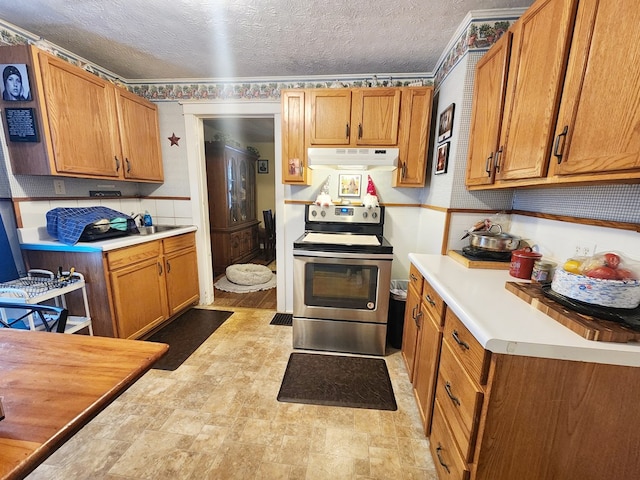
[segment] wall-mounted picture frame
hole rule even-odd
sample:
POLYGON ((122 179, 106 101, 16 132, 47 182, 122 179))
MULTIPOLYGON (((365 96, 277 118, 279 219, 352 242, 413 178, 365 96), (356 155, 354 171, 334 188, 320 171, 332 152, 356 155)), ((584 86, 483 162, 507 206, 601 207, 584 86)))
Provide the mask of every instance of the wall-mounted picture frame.
POLYGON ((441 145, 437 148, 437 158, 435 170, 435 174, 443 174, 447 172, 448 161, 449 151, 450 142, 446 142, 441 145))
POLYGON ((438 142, 441 142, 451 137, 453 124, 455 104, 451 103, 441 114, 439 120, 438 138, 438 142))
POLYGON ((31 101, 32 99, 28 74, 26 64, 0 64, 0 70, 2 73, 2 83, 1 88, 3 101, 31 101))
POLYGON ((257 168, 258 174, 267 174, 269 173, 268 160, 266 159, 259 159, 257 162, 257 168))
POLYGON ((339 196, 344 197, 360 197, 361 181, 361 174, 339 174, 339 196))

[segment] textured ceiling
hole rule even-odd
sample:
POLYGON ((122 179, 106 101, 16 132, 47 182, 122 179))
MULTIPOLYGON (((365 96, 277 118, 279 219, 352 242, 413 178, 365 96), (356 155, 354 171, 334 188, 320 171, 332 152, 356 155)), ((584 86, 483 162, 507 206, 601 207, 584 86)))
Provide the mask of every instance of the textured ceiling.
POLYGON ((107 69, 126 80, 144 79, 304 77, 321 75, 417 73, 430 73, 467 13, 476 10, 530 6, 533 0, 210 0, 0 0, 0 18, 107 69))

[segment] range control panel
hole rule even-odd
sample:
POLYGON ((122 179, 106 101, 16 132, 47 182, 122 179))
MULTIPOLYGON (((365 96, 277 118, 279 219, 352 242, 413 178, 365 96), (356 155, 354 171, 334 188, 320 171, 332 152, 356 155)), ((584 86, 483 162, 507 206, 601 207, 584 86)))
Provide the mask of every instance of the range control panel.
POLYGON ((306 221, 311 222, 362 223, 369 224, 382 224, 384 220, 384 207, 378 207, 334 205, 329 206, 311 205, 307 205, 307 216, 306 221))

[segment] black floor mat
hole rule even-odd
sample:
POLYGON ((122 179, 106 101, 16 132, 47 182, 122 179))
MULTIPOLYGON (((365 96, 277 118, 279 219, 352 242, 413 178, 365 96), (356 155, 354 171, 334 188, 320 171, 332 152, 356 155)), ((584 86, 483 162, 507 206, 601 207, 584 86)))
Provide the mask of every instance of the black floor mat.
POLYGON ((272 325, 277 325, 292 326, 292 314, 280 313, 276 313, 272 319, 270 323, 272 325))
POLYGON ((175 370, 234 312, 191 308, 160 330, 144 340, 154 342, 167 343, 170 347, 166 355, 160 359, 154 364, 153 368, 164 370, 175 370))
POLYGON ((398 410, 385 361, 377 358, 357 357, 301 353, 291 353, 277 399, 282 402, 384 410, 398 410))

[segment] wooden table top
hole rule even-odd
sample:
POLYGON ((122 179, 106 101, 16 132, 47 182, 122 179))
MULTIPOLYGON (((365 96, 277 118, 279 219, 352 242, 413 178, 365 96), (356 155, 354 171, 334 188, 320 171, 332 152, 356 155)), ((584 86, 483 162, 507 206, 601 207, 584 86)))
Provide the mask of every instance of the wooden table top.
POLYGON ((0 329, 0 394, 6 419, 0 421, 0 480, 22 479, 146 372, 169 349, 166 344, 102 337, 4 329, 0 329))

